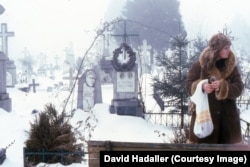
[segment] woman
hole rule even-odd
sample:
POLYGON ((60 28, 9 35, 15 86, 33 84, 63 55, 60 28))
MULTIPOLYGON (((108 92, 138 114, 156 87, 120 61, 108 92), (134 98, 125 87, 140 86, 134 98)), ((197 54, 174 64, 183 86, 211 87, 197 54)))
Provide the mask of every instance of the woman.
POLYGON ((195 92, 198 83, 202 80, 207 79, 211 81, 202 85, 202 91, 208 94, 208 99, 210 111, 214 127, 212 134, 207 137, 203 138, 199 138, 195 135, 193 131, 196 114, 195 111, 192 113, 190 129, 189 142, 192 143, 197 143, 230 144, 243 142, 242 141, 240 122, 239 113, 237 109, 236 102, 236 98, 240 96, 244 88, 239 71, 236 65, 236 61, 235 57, 233 53, 230 49, 231 42, 229 38, 222 33, 218 33, 213 36, 209 41, 208 46, 201 54, 198 61, 194 62, 191 68, 190 68, 186 82, 186 88, 190 96, 195 92))

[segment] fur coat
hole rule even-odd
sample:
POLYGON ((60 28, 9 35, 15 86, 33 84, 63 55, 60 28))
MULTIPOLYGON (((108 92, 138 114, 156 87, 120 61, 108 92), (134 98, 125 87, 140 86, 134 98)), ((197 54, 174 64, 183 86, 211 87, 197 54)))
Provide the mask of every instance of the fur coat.
POLYGON ((222 144, 230 144, 242 142, 242 138, 241 131, 239 113, 236 104, 236 98, 240 96, 244 88, 239 71, 236 65, 236 61, 233 52, 230 51, 228 59, 225 60, 225 68, 221 69, 216 66, 216 59, 212 50, 207 47, 200 55, 199 61, 194 62, 192 66, 189 71, 186 82, 186 88, 190 96, 194 93, 197 85, 200 81, 204 79, 208 79, 212 76, 216 77, 216 79, 221 81, 221 86, 219 91, 208 94, 208 98, 210 110, 214 127, 214 129, 211 135, 205 138, 199 139, 194 135, 193 130, 196 114, 194 111, 192 114, 190 128, 189 141, 192 143, 199 143, 222 144))

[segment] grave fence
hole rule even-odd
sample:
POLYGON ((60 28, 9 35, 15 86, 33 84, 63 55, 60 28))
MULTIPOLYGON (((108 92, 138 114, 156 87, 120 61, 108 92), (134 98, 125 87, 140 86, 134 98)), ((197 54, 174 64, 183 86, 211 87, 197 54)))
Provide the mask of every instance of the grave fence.
MULTIPOLYGON (((154 123, 152 124, 157 124, 161 125, 168 126, 175 128, 181 127, 181 113, 177 112, 171 112, 169 113, 145 113, 145 119, 148 121, 154 123)), ((240 117, 241 125, 242 135, 244 142, 245 143, 249 145, 250 145, 250 123, 247 121, 241 118, 240 117)), ((189 126, 191 115, 187 114, 184 114, 184 127, 189 127, 189 126)))
POLYGON ((39 151, 33 151, 26 148, 23 148, 23 157, 24 167, 26 167, 28 165, 29 161, 28 162, 27 158, 31 158, 30 162, 32 162, 32 158, 37 160, 40 162, 48 163, 49 162, 48 158, 49 156, 51 160, 51 156, 53 156, 53 158, 58 158, 59 162, 62 164, 68 163, 67 162, 66 157, 71 157, 83 159, 84 155, 85 157, 86 152, 82 151, 76 152, 68 152, 63 150, 59 150, 58 152, 53 151, 55 152, 48 151, 45 149, 44 148, 39 151))

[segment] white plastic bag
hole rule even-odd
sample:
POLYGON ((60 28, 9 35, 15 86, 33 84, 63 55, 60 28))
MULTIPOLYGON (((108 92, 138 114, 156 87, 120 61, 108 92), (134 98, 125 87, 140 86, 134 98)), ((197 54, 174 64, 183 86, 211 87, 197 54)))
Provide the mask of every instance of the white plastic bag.
POLYGON ((196 117, 194 125, 194 134, 199 138, 204 138, 208 136, 212 133, 214 128, 210 112, 209 107, 208 99, 208 95, 202 91, 202 84, 208 82, 207 78, 206 80, 203 80, 198 83, 195 93, 191 96, 191 100, 196 104, 196 117))

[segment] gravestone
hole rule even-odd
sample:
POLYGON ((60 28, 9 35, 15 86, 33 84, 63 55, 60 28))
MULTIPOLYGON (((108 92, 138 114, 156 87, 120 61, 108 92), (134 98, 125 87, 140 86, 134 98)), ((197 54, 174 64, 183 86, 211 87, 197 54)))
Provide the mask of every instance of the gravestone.
POLYGON ((22 52, 24 55, 23 59, 25 62, 26 63, 22 63, 22 83, 29 83, 31 80, 32 71, 31 64, 31 57, 30 53, 27 48, 26 46, 22 52))
POLYGON ((169 57, 169 59, 172 58, 173 51, 169 48, 168 49, 165 53, 168 59, 169 57))
POLYGON ((28 84, 30 85, 28 86, 33 88, 33 92, 36 93, 36 86, 40 86, 39 85, 38 83, 35 83, 35 79, 32 79, 32 84, 28 84))
POLYGON ((2 23, 1 26, 1 31, 0 36, 2 39, 2 51, 6 56, 7 58, 8 56, 8 37, 14 36, 14 32, 8 32, 7 29, 7 25, 6 23, 2 23))
POLYGON ((72 44, 71 43, 70 48, 68 47, 65 48, 66 57, 63 64, 63 72, 64 76, 63 79, 65 80, 69 80, 69 87, 71 88, 76 77, 73 76, 75 72, 76 65, 75 62, 75 56, 74 56, 72 44))
POLYGON ((73 72, 72 67, 71 69, 70 67, 69 76, 64 76, 63 79, 65 80, 69 80, 69 87, 72 88, 74 80, 77 78, 72 75, 74 75, 73 72))
POLYGON ((153 61, 151 55, 151 51, 152 47, 151 46, 147 44, 147 40, 143 40, 142 43, 143 43, 141 47, 142 61, 142 67, 143 73, 151 73, 151 66, 153 61))
POLYGON ((7 93, 6 86, 6 77, 7 67, 6 69, 7 58, 3 52, 0 52, 0 107, 9 112, 10 112, 12 108, 11 103, 11 99, 9 98, 9 94, 7 93))
POLYGON ((103 74, 101 76, 101 82, 104 83, 112 83, 112 76, 114 68, 113 68, 112 64, 112 60, 106 59, 103 57, 100 62, 100 66, 102 71, 103 71, 103 74))
POLYGON ((91 69, 87 69, 79 79, 78 82, 78 93, 77 104, 77 108, 82 109, 85 111, 89 111, 93 108, 96 103, 102 103, 102 94, 100 78, 98 71, 98 70, 91 69))
POLYGON ((130 48, 130 46, 125 43, 123 43, 119 48, 115 49, 112 62, 114 69, 114 75, 113 73, 114 78, 113 83, 114 81, 113 92, 113 97, 110 108, 110 113, 115 113, 119 115, 126 115, 144 117, 143 114, 143 107, 139 104, 141 104, 139 100, 138 99, 138 68, 136 62, 135 64, 136 58, 135 52, 130 48))
POLYGON ((37 75, 47 77, 47 57, 45 53, 41 52, 39 55, 39 68, 37 70, 37 75))
POLYGON ((13 60, 9 60, 8 62, 7 60, 7 68, 6 66, 7 70, 7 76, 6 83, 7 81, 6 86, 9 87, 15 87, 16 83, 17 83, 16 68, 16 67, 13 60))
POLYGON ((10 37, 14 36, 14 32, 8 32, 7 29, 7 25, 6 23, 2 23, 1 25, 1 29, 0 36, 2 40, 1 41, 1 49, 3 53, 4 53, 8 60, 6 61, 7 65, 6 69, 7 75, 6 86, 9 87, 14 87, 16 83, 16 67, 13 60, 9 60, 8 51, 8 37, 10 37))

